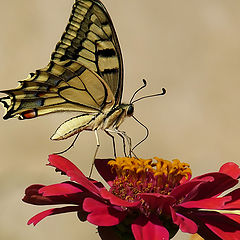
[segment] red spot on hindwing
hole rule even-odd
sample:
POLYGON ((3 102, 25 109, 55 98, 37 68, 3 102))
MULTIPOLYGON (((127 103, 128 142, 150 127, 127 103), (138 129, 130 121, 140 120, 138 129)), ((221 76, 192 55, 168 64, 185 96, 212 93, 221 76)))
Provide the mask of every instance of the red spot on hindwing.
POLYGON ((38 93, 37 96, 40 97, 44 97, 45 93, 38 93))
POLYGON ((35 109, 30 110, 26 111, 21 114, 22 119, 29 119, 37 117, 37 110, 35 109))

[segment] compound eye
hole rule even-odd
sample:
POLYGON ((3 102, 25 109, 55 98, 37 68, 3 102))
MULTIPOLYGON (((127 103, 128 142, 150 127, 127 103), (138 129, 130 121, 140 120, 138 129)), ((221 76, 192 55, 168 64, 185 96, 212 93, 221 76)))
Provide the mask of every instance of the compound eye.
POLYGON ((132 116, 134 111, 134 109, 133 105, 129 105, 128 109, 127 110, 127 116, 132 116))

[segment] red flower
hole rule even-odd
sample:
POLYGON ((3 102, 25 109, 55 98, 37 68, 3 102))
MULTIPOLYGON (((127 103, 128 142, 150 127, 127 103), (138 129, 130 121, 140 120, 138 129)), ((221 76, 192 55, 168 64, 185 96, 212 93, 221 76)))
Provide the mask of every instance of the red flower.
POLYGON ((109 191, 99 182, 87 178, 75 165, 65 158, 57 155, 49 155, 50 165, 70 177, 70 181, 47 186, 39 185, 33 185, 27 188, 23 200, 28 203, 37 205, 70 204, 70 206, 50 209, 36 215, 29 220, 28 224, 36 224, 44 218, 48 216, 66 212, 77 212, 80 220, 89 222, 98 226, 99 235, 104 239, 132 239, 141 240, 170 239, 175 235, 179 228, 184 232, 193 234, 197 233, 205 239, 213 239, 235 240, 240 239, 240 188, 221 197, 220 194, 239 183, 237 179, 240 175, 240 168, 235 163, 228 163, 222 166, 219 172, 215 172, 202 175, 191 180, 191 171, 187 165, 176 160, 172 162, 156 158, 154 163, 152 159, 118 158, 114 160, 95 160, 95 165, 98 171, 110 186, 109 191))

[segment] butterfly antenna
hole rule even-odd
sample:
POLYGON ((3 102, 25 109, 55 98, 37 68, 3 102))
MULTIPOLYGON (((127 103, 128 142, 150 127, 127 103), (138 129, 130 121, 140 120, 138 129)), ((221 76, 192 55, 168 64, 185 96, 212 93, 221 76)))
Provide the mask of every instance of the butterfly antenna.
POLYGON ((147 86, 147 83, 145 79, 143 79, 143 86, 142 86, 134 92, 134 93, 130 101, 130 105, 132 103, 134 102, 132 102, 137 93, 147 86))
POLYGON ((77 133, 77 134, 70 146, 66 149, 60 152, 56 153, 53 154, 59 154, 57 155, 62 154, 66 152, 71 149, 74 145, 80 133, 81 132, 77 133))
POLYGON ((134 116, 132 116, 136 122, 138 122, 141 126, 145 128, 146 132, 146 136, 134 146, 131 150, 132 154, 133 152, 133 150, 148 138, 149 134, 149 131, 147 127, 142 123, 134 116))
POLYGON ((162 92, 160 93, 149 95, 141 97, 131 102, 132 104, 143 99, 157 96, 165 95, 166 93, 166 89, 164 88, 162 88, 162 92))

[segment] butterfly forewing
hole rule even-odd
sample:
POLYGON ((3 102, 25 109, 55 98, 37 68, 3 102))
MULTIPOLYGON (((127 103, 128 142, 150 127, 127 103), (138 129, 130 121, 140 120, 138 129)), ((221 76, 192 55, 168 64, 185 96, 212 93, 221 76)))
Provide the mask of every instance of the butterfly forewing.
POLYGON ((65 31, 62 36, 60 41, 57 45, 55 50, 52 54, 51 59, 57 61, 62 61, 69 59, 77 61, 96 73, 103 78, 110 88, 115 98, 115 104, 119 104, 121 100, 123 81, 123 67, 121 51, 120 49, 118 40, 110 17, 102 3, 98 0, 76 0, 76 1, 73 7, 72 13, 65 31))

